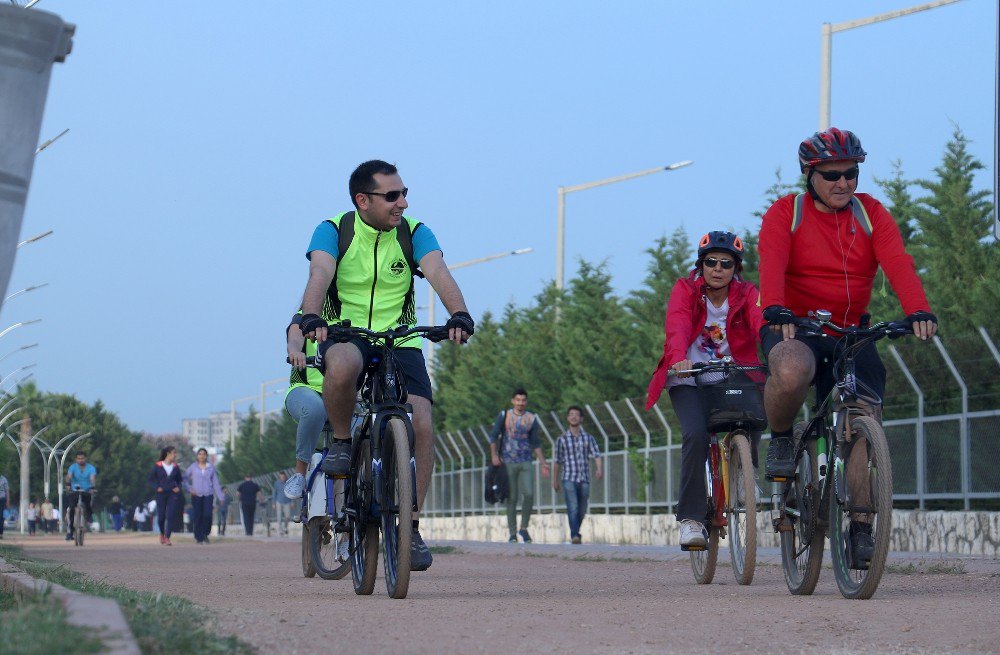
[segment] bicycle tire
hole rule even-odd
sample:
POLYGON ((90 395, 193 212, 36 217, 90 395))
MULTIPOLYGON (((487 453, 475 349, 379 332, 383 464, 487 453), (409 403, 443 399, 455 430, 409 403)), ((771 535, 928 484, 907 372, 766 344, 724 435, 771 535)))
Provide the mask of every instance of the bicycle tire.
MULTIPOLYGON (((810 440, 797 463, 797 475, 786 483, 786 503, 790 500, 796 503, 797 516, 793 516, 793 530, 780 532, 780 542, 782 566, 787 587, 793 595, 811 595, 815 589, 820 574, 825 543, 825 534, 818 524, 822 489, 817 488, 818 473, 816 440, 810 440), (803 542, 808 542, 808 546, 802 546, 803 542)), ((803 438, 806 424, 801 422, 794 426, 794 438, 796 444, 803 438)))
POLYGON ((378 564, 379 536, 379 523, 370 517, 370 510, 373 500, 373 491, 371 481, 372 460, 369 440, 364 438, 357 450, 357 456, 350 480, 351 488, 347 502, 351 504, 354 514, 349 518, 350 526, 351 571, 355 593, 359 595, 371 595, 374 589, 378 564))
POLYGON ((311 547, 309 535, 309 527, 307 521, 302 521, 301 550, 301 560, 303 577, 312 578, 316 576, 316 567, 312 564, 311 553, 311 547))
POLYGON ((737 582, 741 585, 750 585, 755 574, 757 539, 757 508, 755 479, 752 474, 753 468, 749 441, 744 433, 738 432, 730 436, 729 459, 729 493, 727 513, 729 521, 730 557, 737 582))
POLYGON ((85 516, 85 511, 83 503, 78 503, 74 517, 74 541, 76 546, 83 546, 84 542, 85 520, 81 517, 85 516))
POLYGON ((718 556, 718 546, 721 529, 717 526, 712 526, 708 527, 709 536, 706 549, 698 551, 694 550, 689 551, 690 561, 695 580, 699 584, 709 584, 713 581, 716 569, 718 556))
POLYGON ((381 511, 384 574, 388 595, 395 599, 406 598, 410 576, 412 527, 413 479, 411 473, 409 438, 406 426, 400 417, 389 418, 382 444, 383 505, 381 511))
POLYGON ((312 562, 318 576, 325 580, 337 580, 346 576, 351 567, 350 561, 341 562, 337 561, 337 549, 338 537, 333 527, 333 522, 329 516, 317 516, 309 519, 308 526, 310 537, 310 548, 312 562))
MULTIPOLYGON (((882 427, 874 418, 867 416, 851 417, 850 423, 855 441, 854 449, 848 457, 852 456, 857 450, 859 438, 864 438, 867 444, 869 479, 869 507, 875 508, 872 532, 875 546, 872 558, 866 570, 849 569, 847 548, 851 546, 848 538, 850 521, 847 509, 841 506, 835 494, 830 493, 830 534, 831 552, 835 577, 841 593, 845 598, 863 600, 871 598, 876 591, 883 573, 891 536, 892 512, 892 469, 887 441, 882 427)), ((849 462, 844 462, 845 471, 849 462)))

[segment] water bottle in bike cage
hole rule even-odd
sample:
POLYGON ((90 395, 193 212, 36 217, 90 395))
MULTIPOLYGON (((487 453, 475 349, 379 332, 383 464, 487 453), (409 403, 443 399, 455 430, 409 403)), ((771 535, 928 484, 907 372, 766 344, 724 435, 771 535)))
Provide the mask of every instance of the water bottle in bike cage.
POLYGON ((826 476, 828 463, 826 437, 821 436, 816 439, 817 447, 817 456, 818 482, 821 483, 826 476))

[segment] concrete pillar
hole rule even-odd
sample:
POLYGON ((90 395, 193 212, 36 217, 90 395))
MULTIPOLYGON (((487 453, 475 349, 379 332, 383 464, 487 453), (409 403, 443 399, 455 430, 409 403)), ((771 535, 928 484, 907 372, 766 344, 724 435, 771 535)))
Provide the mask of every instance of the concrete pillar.
POLYGON ((24 9, 5 2, 0 7, 0 252, 0 300, 6 295, 22 221, 49 83, 52 63, 63 61, 70 51, 75 26, 65 23, 57 15, 32 9, 24 9))

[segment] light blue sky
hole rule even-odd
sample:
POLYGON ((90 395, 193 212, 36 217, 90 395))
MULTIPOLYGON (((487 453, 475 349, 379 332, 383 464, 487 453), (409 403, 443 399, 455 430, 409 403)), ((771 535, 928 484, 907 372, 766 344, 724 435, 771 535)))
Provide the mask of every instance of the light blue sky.
MULTIPOLYGON (((38 6, 78 25, 73 54, 54 71, 41 140, 69 127, 71 133, 37 158, 22 236, 54 228, 55 235, 19 250, 9 292, 46 281, 51 285, 4 304, 0 324, 43 318, 2 338, 0 354, 37 340, 42 346, 4 359, 0 374, 33 362, 40 387, 103 402, 135 429, 179 432, 181 419, 229 408, 230 400, 257 392, 261 381, 284 375, 283 328, 300 297, 307 277, 306 245, 317 222, 349 207, 346 179, 357 162, 376 157, 396 162, 411 192, 409 213, 433 227, 451 264, 521 246, 536 252, 455 272, 474 316, 529 301, 554 275, 556 189, 691 158, 692 166, 568 197, 567 277, 580 259, 606 260, 622 293, 641 283, 650 241, 683 225, 692 236, 717 227, 749 228, 779 165, 788 180, 796 173, 796 144, 818 127, 819 26, 906 7, 906 2, 827 3, 531 2, 482 3, 152 2, 44 0, 38 6)), ((992 175, 996 2, 970 0, 834 36, 832 124, 855 130, 869 153, 860 188, 878 194, 871 176, 888 176, 897 157, 911 177, 929 176, 958 123, 989 170, 977 180, 987 189, 992 175)))

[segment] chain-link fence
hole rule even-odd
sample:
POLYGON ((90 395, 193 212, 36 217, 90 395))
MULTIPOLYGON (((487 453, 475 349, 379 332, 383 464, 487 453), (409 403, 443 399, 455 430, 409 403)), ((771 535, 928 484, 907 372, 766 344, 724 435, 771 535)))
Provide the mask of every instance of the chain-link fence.
MULTIPOLYGON (((888 375, 884 425, 892 456, 895 502, 923 508, 930 504, 965 510, 982 500, 1000 501, 1000 452, 993 445, 1000 442, 1000 408, 1000 365, 1000 353, 989 333, 984 328, 949 339, 947 347, 937 338, 930 344, 899 342, 882 347, 888 375), (936 411, 934 417, 925 414, 928 406, 936 411)), ((667 398, 662 398, 648 413, 642 410, 644 399, 631 399, 584 406, 585 429, 596 438, 604 454, 604 479, 591 479, 591 512, 661 513, 675 511, 680 481, 680 427, 667 398)), ((499 512, 502 508, 485 503, 483 485, 489 458, 488 425, 437 434, 435 473, 422 514, 456 516, 499 512)), ((560 414, 553 411, 538 414, 545 454, 553 454, 556 438, 566 430, 560 414)), ((551 481, 536 475, 535 503, 541 512, 565 509, 561 494, 551 488, 551 481)), ((759 485, 768 497, 772 486, 760 474, 759 485)), ((770 435, 764 435, 758 456, 762 462, 770 435)))

